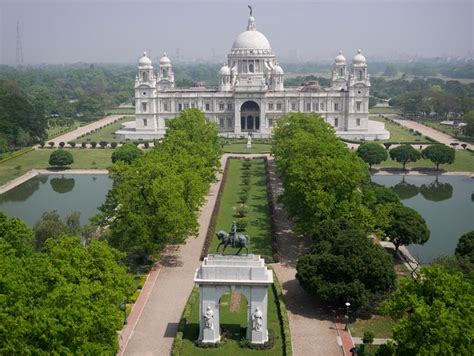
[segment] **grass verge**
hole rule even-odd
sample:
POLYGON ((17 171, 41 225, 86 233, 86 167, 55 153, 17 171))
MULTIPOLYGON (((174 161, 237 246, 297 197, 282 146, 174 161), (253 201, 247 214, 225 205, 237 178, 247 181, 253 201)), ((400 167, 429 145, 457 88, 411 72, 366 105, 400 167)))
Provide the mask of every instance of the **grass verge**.
MULTIPOLYGON (((35 149, 22 155, 8 160, 4 162, 0 163, 0 186, 11 180, 16 178, 24 174, 31 169, 47 169, 49 166, 48 162, 50 156, 54 149, 35 149)), ((112 149, 64 149, 72 153, 75 162, 69 167, 73 169, 106 169, 112 164, 111 159, 112 149)))
POLYGON ((223 151, 227 153, 240 153, 244 154, 249 153, 270 153, 272 145, 268 144, 252 144, 252 148, 247 148, 245 143, 230 143, 232 144, 224 145, 223 147, 223 151))
POLYGON ((128 116, 124 116, 115 122, 98 129, 94 132, 89 133, 75 140, 76 143, 89 142, 94 141, 98 143, 102 141, 111 142, 118 142, 121 140, 116 139, 115 134, 116 131, 119 130, 123 123, 127 121, 133 121, 135 117, 128 116))

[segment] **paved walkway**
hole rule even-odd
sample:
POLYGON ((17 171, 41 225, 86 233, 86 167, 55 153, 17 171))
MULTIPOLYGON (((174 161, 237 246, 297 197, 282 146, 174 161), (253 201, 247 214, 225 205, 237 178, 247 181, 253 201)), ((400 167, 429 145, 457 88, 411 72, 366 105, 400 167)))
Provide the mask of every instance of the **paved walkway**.
POLYGON ((274 212, 276 224, 275 228, 277 236, 277 245, 280 259, 280 263, 273 266, 276 274, 282 286, 285 302, 287 306, 294 356, 319 355, 323 356, 341 355, 342 351, 338 341, 338 336, 332 316, 326 315, 311 296, 306 293, 295 278, 297 258, 308 251, 312 243, 310 239, 304 239, 293 235, 292 224, 289 220, 284 209, 276 200, 283 190, 281 183, 276 173, 274 160, 270 156, 269 161, 270 180, 272 186, 275 210, 274 212))
MULTIPOLYGON (((417 122, 410 120, 397 118, 399 115, 385 115, 394 121, 410 129, 416 130, 422 133, 423 136, 428 136, 440 142, 449 146, 452 143, 458 143, 460 144, 465 142, 457 140, 457 139, 440 131, 417 122)), ((474 145, 466 143, 467 144, 467 148, 474 149, 474 145)), ((459 144, 456 148, 461 150, 463 149, 459 144)))
POLYGON ((110 115, 84 126, 80 127, 75 130, 47 141, 46 143, 55 142, 56 147, 60 142, 67 142, 76 140, 80 136, 87 133, 91 132, 92 130, 100 128, 121 118, 128 115, 110 115))
POLYGON ((35 170, 30 170, 21 176, 11 180, 4 184, 4 185, 0 186, 0 194, 2 194, 10 190, 23 183, 36 176, 40 173, 39 172, 35 170))

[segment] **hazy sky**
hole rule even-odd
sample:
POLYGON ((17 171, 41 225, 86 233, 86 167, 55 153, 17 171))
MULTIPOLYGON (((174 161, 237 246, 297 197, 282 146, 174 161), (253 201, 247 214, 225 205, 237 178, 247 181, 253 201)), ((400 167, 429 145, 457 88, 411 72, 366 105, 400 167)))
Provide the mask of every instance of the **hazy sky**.
POLYGON ((420 56, 424 57, 445 56, 473 56, 473 1, 457 0, 374 0, 270 1, 244 0, 200 1, 192 0, 162 1, 130 0, 126 1, 58 0, 54 1, 32 0, 0 0, 0 64, 11 64, 15 63, 16 41, 16 21, 20 21, 21 37, 25 63, 119 62, 132 64, 145 49, 155 58, 165 51, 174 59, 178 49, 182 59, 211 59, 214 54, 221 61, 231 48, 234 38, 246 27, 248 15, 247 4, 252 3, 258 30, 265 34, 277 56, 280 60, 296 59, 305 60, 333 58, 341 48, 349 59, 361 47, 369 60, 379 57, 392 58, 420 56))

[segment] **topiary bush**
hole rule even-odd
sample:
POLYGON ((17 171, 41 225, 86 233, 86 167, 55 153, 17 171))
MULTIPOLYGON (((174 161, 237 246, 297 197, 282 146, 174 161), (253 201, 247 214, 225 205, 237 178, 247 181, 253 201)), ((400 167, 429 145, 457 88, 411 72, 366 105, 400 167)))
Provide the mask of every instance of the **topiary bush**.
POLYGON ((104 141, 100 141, 99 145, 100 145, 101 148, 106 148, 108 144, 108 142, 104 141))
POLYGON ((87 148, 87 143, 86 142, 82 142, 81 145, 82 148, 87 148))
POLYGON ((95 148, 97 145, 98 144, 94 141, 91 141, 90 144, 92 148, 95 148))
POLYGON ((49 159, 49 165, 52 166, 62 167, 67 166, 73 163, 74 162, 72 154, 68 151, 64 150, 57 150, 53 152, 52 152, 49 159))
POLYGON ((117 142, 113 141, 115 142, 111 142, 110 146, 111 144, 111 148, 115 149, 117 146, 118 145, 117 142))

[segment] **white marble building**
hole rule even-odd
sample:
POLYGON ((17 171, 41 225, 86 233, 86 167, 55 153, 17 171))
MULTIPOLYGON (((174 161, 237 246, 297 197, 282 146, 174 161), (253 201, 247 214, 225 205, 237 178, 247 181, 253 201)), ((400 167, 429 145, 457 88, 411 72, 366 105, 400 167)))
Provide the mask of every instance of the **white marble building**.
POLYGON ((382 123, 368 120, 368 111, 370 80, 367 69, 367 62, 360 50, 353 58, 350 67, 341 51, 335 59, 330 87, 322 87, 316 82, 311 82, 299 87, 284 87, 284 71, 279 65, 266 37, 256 29, 255 17, 249 16, 246 30, 236 37, 226 62, 219 72, 219 88, 194 87, 190 88, 176 88, 171 60, 165 53, 160 60, 158 71, 155 73, 151 60, 145 53, 140 59, 135 85, 136 121, 126 123, 116 134, 120 139, 155 139, 163 136, 166 129, 166 122, 188 108, 197 108, 203 111, 208 119, 218 124, 221 136, 230 137, 243 137, 251 133, 253 137, 270 137, 273 128, 279 117, 291 112, 317 113, 334 127, 338 136, 348 139, 387 139, 390 135, 382 123))

